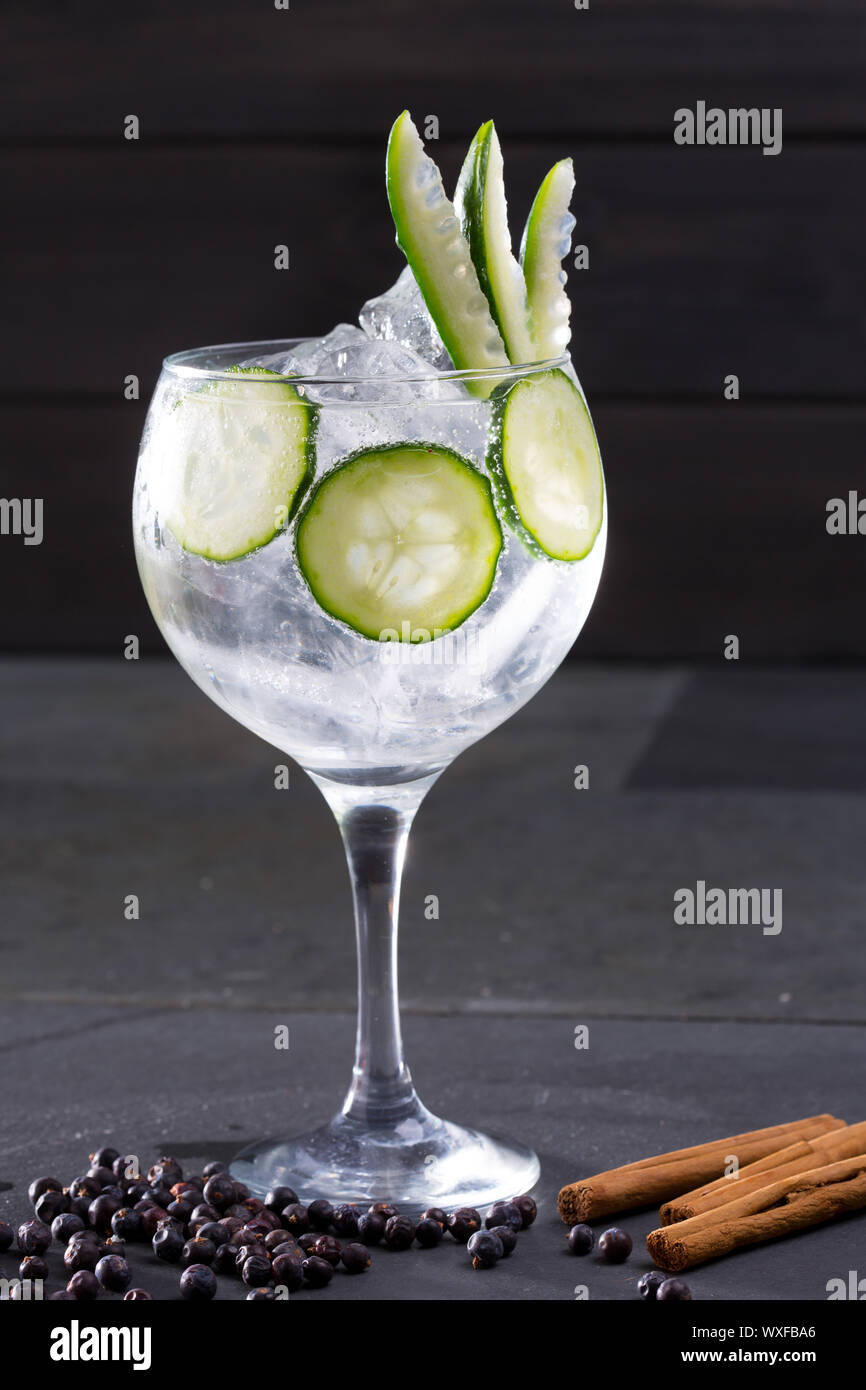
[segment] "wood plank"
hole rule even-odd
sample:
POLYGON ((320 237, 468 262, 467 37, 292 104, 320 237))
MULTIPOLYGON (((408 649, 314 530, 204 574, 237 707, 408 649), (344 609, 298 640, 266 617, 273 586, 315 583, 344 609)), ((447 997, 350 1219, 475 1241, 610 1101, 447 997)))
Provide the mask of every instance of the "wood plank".
MULTIPOLYGON (((119 391, 126 373, 137 372, 150 384, 165 352, 202 343, 321 333, 340 319, 353 319, 365 298, 384 289, 401 269, 377 154, 332 147, 201 148, 3 151, 0 164, 8 211, 0 227, 0 244, 9 277, 4 293, 6 357, 3 391, 119 391), (291 270, 275 271, 273 247, 289 245, 291 270)), ((576 360, 591 396, 722 396, 724 375, 738 373, 743 396, 859 397, 866 340, 861 229, 866 218, 866 150, 801 148, 765 160, 757 151, 616 146, 577 153, 578 235, 590 249, 590 270, 572 273, 576 360)), ((554 142, 512 142, 505 149, 515 228, 519 228, 541 175, 568 146, 554 142)), ((455 179, 462 151, 453 143, 442 147, 447 175, 455 179)))
MULTIPOLYGON (((585 657, 667 659, 702 657, 720 660, 725 635, 739 635, 742 660, 866 658, 862 605, 866 567, 866 537, 828 537, 825 527, 826 502, 861 482, 866 408, 760 407, 733 403, 711 406, 600 405, 595 414, 609 481, 611 533, 602 589, 576 650, 585 657)), ((111 406, 7 406, 1 418, 2 495, 45 498, 44 544, 26 548, 17 536, 0 537, 0 587, 8 597, 0 616, 0 647, 28 650, 119 650, 124 636, 135 631, 151 649, 160 643, 141 594, 132 552, 129 513, 134 461, 144 408, 133 404, 111 406)))
POLYGON ((418 113, 436 113, 446 134, 466 136, 490 113, 506 131, 669 136, 674 109, 701 97, 719 105, 783 107, 787 134, 866 130, 862 77, 866 55, 866 15, 856 0, 675 0, 605 0, 580 13, 570 0, 437 0, 436 6, 409 6, 390 0, 353 6, 337 0, 294 1, 288 11, 277 11, 269 0, 247 7, 230 0, 150 0, 146 6, 118 6, 111 0, 34 5, 28 0, 8 0, 4 7, 5 73, 0 89, 0 118, 7 137, 118 136, 124 114, 138 113, 148 138, 176 134, 336 134, 379 139, 405 101, 418 113))
POLYGON ((866 537, 827 535, 826 501, 862 484, 862 437, 866 422, 866 408, 751 406, 733 402, 715 407, 602 406, 595 412, 608 480, 612 531, 606 573, 579 647, 594 656, 664 659, 685 656, 723 661, 724 638, 738 635, 742 661, 860 659, 866 655, 862 600, 866 578, 866 537))
POLYGON ((0 621, 0 649, 122 652, 125 635, 138 634, 147 649, 156 650, 163 644, 140 589, 132 544, 131 501, 136 455, 146 407, 137 403, 107 407, 83 403, 70 407, 5 406, 0 416, 0 493, 4 497, 43 498, 44 534, 42 544, 26 546, 20 536, 0 536, 0 581, 11 598, 0 621))

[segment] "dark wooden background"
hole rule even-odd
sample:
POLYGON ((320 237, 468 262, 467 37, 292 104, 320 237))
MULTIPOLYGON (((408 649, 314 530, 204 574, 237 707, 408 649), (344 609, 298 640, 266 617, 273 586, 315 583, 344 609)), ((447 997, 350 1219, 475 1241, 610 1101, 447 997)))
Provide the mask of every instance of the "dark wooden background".
POLYGON ((150 0, 144 5, 5 0, 0 92, 2 185, 3 335, 0 496, 45 498, 45 539, 40 548, 0 536, 0 644, 8 650, 117 650, 128 632, 160 644, 139 590, 130 541, 129 505, 136 447, 148 396, 165 352, 214 341, 323 332, 392 281, 400 267, 382 182, 384 138, 398 110, 439 117, 441 138, 431 151, 453 181, 469 136, 491 114, 503 138, 514 228, 519 230, 536 184, 555 158, 575 156, 579 239, 590 247, 590 270, 571 274, 577 367, 594 408, 609 480, 611 529, 608 569, 579 651, 602 657, 718 658, 725 634, 736 633, 751 660, 862 658, 866 644, 863 610, 866 537, 827 537, 826 499, 866 485, 863 451, 866 8, 861 0, 594 0, 585 12, 568 0, 438 0, 438 4, 296 0, 283 12, 267 0, 150 0), (774 159, 753 148, 680 149, 672 140, 674 110, 704 99, 709 105, 783 108, 784 151, 774 159), (124 402, 123 381, 132 372, 141 378, 142 401, 124 402), (290 246, 291 270, 273 269, 273 246, 290 246), (723 400, 725 374, 739 375, 741 400, 723 400), (122 138, 127 114, 141 121, 139 142, 122 138))

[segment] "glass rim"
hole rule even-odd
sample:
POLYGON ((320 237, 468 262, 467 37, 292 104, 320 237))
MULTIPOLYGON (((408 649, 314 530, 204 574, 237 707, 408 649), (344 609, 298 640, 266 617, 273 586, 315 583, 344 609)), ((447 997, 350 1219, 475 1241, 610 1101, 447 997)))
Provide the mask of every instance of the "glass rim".
MULTIPOLYGON (((427 374, 329 375, 314 374, 304 375, 275 374, 271 377, 257 377, 257 384, 279 384, 290 382, 294 385, 369 385, 387 382, 407 384, 437 382, 488 381, 560 368, 570 364, 570 354, 566 352, 556 357, 532 362, 485 368, 456 369, 440 372, 433 369, 427 374)), ((227 368, 195 366, 195 359, 230 353, 241 359, 289 350, 294 346, 315 340, 309 336, 283 339, 220 343, 174 352, 163 359, 162 370, 175 377, 191 381, 227 380, 237 383, 240 376, 227 368)), ((394 341, 370 339, 371 345, 377 341, 394 341)))

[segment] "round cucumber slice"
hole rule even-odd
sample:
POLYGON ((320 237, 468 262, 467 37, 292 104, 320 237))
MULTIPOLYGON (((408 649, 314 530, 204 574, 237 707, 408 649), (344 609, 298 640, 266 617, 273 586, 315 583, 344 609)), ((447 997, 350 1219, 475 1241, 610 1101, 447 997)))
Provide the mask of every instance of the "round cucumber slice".
POLYGON ((499 329, 511 363, 522 364, 538 360, 530 328, 526 285, 522 268, 513 255, 508 224, 503 161, 500 144, 493 122, 488 120, 478 131, 471 144, 459 177, 455 198, 455 205, 480 283, 489 303, 493 318, 499 329))
POLYGON ((549 172, 539 188, 524 229, 520 255, 528 296, 532 332, 538 360, 560 356, 566 349, 570 339, 570 303, 564 288, 567 277, 560 264, 568 253, 575 219, 569 210, 575 184, 572 159, 568 158, 557 163, 549 172))
POLYGON ((310 404, 303 402, 295 388, 265 368, 230 368, 244 380, 213 382, 201 390, 183 396, 169 417, 172 436, 166 447, 166 523, 183 549, 215 561, 233 561, 264 545, 285 528, 309 482, 315 418, 310 404))
MULTIPOLYGON (((495 368, 509 364, 505 349, 480 283, 454 208, 444 191, 440 171, 427 154, 407 110, 396 119, 389 137, 386 164, 386 186, 397 235, 397 241, 406 256, 426 304, 455 367, 459 370, 495 368)), ((497 379, 465 383, 475 394, 486 397, 497 383, 497 379)))
POLYGON ((319 606, 367 638, 415 642, 430 640, 456 628, 486 599, 494 579, 503 539, 488 480, 470 463, 449 449, 412 442, 364 450, 340 464, 317 484, 299 520, 296 543, 299 566, 319 606))
POLYGON ((563 371, 554 369, 523 379, 495 395, 487 463, 498 485, 503 505, 514 527, 533 551, 557 560, 577 561, 589 553, 602 524, 604 484, 598 445, 589 413, 580 391, 563 371))

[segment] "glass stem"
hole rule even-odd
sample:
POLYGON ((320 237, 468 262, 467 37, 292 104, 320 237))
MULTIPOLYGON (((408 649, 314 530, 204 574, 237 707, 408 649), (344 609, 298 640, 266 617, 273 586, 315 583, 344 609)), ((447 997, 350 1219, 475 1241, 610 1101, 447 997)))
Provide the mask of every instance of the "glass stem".
POLYGON ((342 834, 351 881, 356 927, 358 986, 358 1015, 353 1080, 341 1110, 344 1117, 368 1127, 392 1126, 422 1110, 403 1053, 399 1011, 397 947, 401 879, 409 831, 418 806, 436 776, 391 789, 357 788, 337 787, 316 778, 332 808, 342 834))

